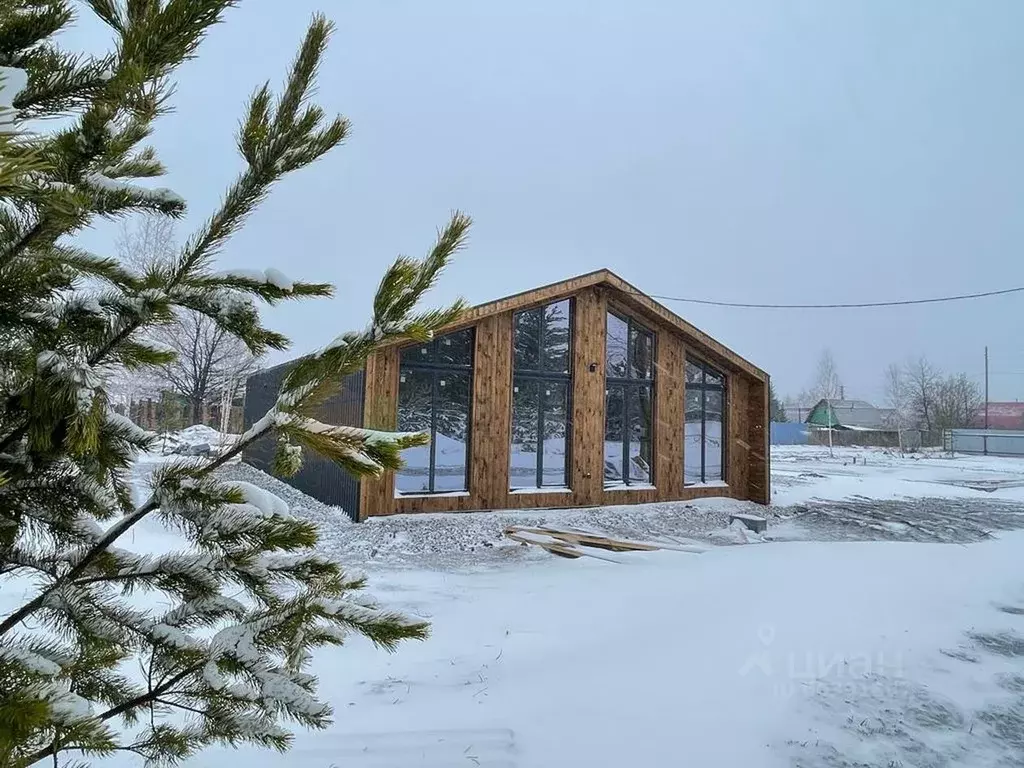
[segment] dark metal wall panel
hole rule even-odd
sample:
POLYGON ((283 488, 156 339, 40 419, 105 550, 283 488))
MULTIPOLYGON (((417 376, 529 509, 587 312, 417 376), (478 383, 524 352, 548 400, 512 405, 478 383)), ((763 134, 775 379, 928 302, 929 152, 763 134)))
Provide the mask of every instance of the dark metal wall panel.
MULTIPOLYGON (((297 489, 325 503, 342 507, 352 520, 358 520, 359 506, 359 480, 327 460, 308 451, 304 451, 302 468, 293 477, 281 479, 297 489)), ((364 371, 360 371, 343 378, 337 392, 325 401, 317 411, 316 418, 325 423, 337 425, 363 426, 364 371)), ((264 415, 274 404, 283 379, 294 363, 287 363, 253 374, 247 381, 244 411, 244 422, 246 429, 264 415)), ((243 461, 269 473, 276 445, 275 436, 268 436, 256 442, 243 453, 243 461)))

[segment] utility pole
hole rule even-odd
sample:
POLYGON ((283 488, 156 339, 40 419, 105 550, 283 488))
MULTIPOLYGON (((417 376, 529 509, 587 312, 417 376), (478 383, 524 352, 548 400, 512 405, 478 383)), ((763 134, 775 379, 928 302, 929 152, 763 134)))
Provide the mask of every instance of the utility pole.
POLYGON ((988 455, 987 446, 987 441, 989 426, 989 363, 988 346, 986 345, 984 351, 985 375, 985 389, 984 420, 985 434, 983 441, 984 454, 988 455))
POLYGON ((985 378, 984 391, 985 398, 984 413, 984 426, 987 431, 989 428, 989 359, 988 348, 986 344, 984 351, 985 378))

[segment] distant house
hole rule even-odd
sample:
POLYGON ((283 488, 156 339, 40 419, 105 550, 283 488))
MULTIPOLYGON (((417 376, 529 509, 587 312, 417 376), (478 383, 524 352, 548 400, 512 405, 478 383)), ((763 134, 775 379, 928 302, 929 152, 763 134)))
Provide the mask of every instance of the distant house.
POLYGON ((896 428, 893 422, 891 409, 879 408, 866 401, 858 400, 836 400, 830 401, 822 399, 812 407, 804 422, 812 426, 822 428, 831 428, 839 430, 893 432, 896 428))
MULTIPOLYGON (((988 402, 988 424, 990 429, 1024 430, 1024 402, 988 402)), ((979 428, 985 428, 985 407, 981 406, 972 426, 979 428)))
POLYGON ((919 447, 922 437, 918 430, 902 430, 902 441, 893 409, 877 407, 866 401, 858 400, 840 400, 830 401, 822 400, 813 406, 805 421, 810 429, 809 437, 811 444, 829 444, 853 446, 912 447, 919 447))

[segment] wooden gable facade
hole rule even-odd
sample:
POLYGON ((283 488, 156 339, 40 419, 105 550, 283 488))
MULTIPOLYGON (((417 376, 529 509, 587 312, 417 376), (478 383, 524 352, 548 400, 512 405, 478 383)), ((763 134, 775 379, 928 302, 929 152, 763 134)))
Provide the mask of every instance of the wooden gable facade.
MULTIPOLYGON (((770 499, 769 476, 768 375, 607 270, 602 270, 475 307, 446 332, 473 327, 473 348, 466 489, 458 493, 397 493, 394 472, 361 481, 359 519, 383 514, 578 507, 692 499, 713 496, 724 496, 767 504, 770 499), (513 335, 515 313, 567 299, 572 301, 569 417, 565 488, 510 489, 509 477, 512 418, 513 335), (609 311, 642 324, 654 334, 653 431, 651 442, 651 482, 640 487, 605 487, 606 319, 609 311), (712 366, 726 378, 724 412, 724 481, 715 484, 689 485, 684 483, 685 362, 690 361, 712 366)), ((367 427, 392 430, 399 427, 400 345, 376 351, 366 363, 363 420, 367 427)))

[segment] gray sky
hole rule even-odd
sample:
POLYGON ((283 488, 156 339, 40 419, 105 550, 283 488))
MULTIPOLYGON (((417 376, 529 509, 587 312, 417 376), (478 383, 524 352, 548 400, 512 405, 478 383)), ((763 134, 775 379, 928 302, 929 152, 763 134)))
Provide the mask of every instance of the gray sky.
MULTIPOLYGON (((245 98, 265 78, 279 84, 313 10, 324 10, 338 24, 322 73, 317 100, 353 120, 351 140, 319 164, 288 179, 224 251, 222 265, 278 266, 294 278, 331 281, 339 288, 335 299, 270 310, 269 323, 292 337, 298 354, 366 321, 375 284, 395 253, 422 254, 453 207, 475 217, 471 242, 433 295, 438 302, 460 295, 476 303, 605 266, 650 293, 755 302, 862 301, 938 295, 1023 285, 1024 119, 1019 77, 1024 65, 1024 2, 921 1, 556 2, 246 0, 209 37, 198 60, 181 68, 175 113, 160 122, 154 142, 171 172, 165 182, 190 201, 182 236, 214 209, 225 185, 241 168, 233 137, 245 98)), ((849 396, 879 398, 884 365, 923 353, 941 368, 981 375, 983 345, 991 345, 992 370, 1021 373, 992 376, 992 399, 1024 399, 1024 294, 957 304, 887 310, 783 311, 724 309, 665 302, 671 308, 771 373, 782 395, 808 387, 820 349, 831 347, 849 396)), ((103 46, 102 32, 85 23, 68 38, 70 45, 103 46)), ((104 225, 85 236, 92 248, 108 246, 116 228, 104 225)))

